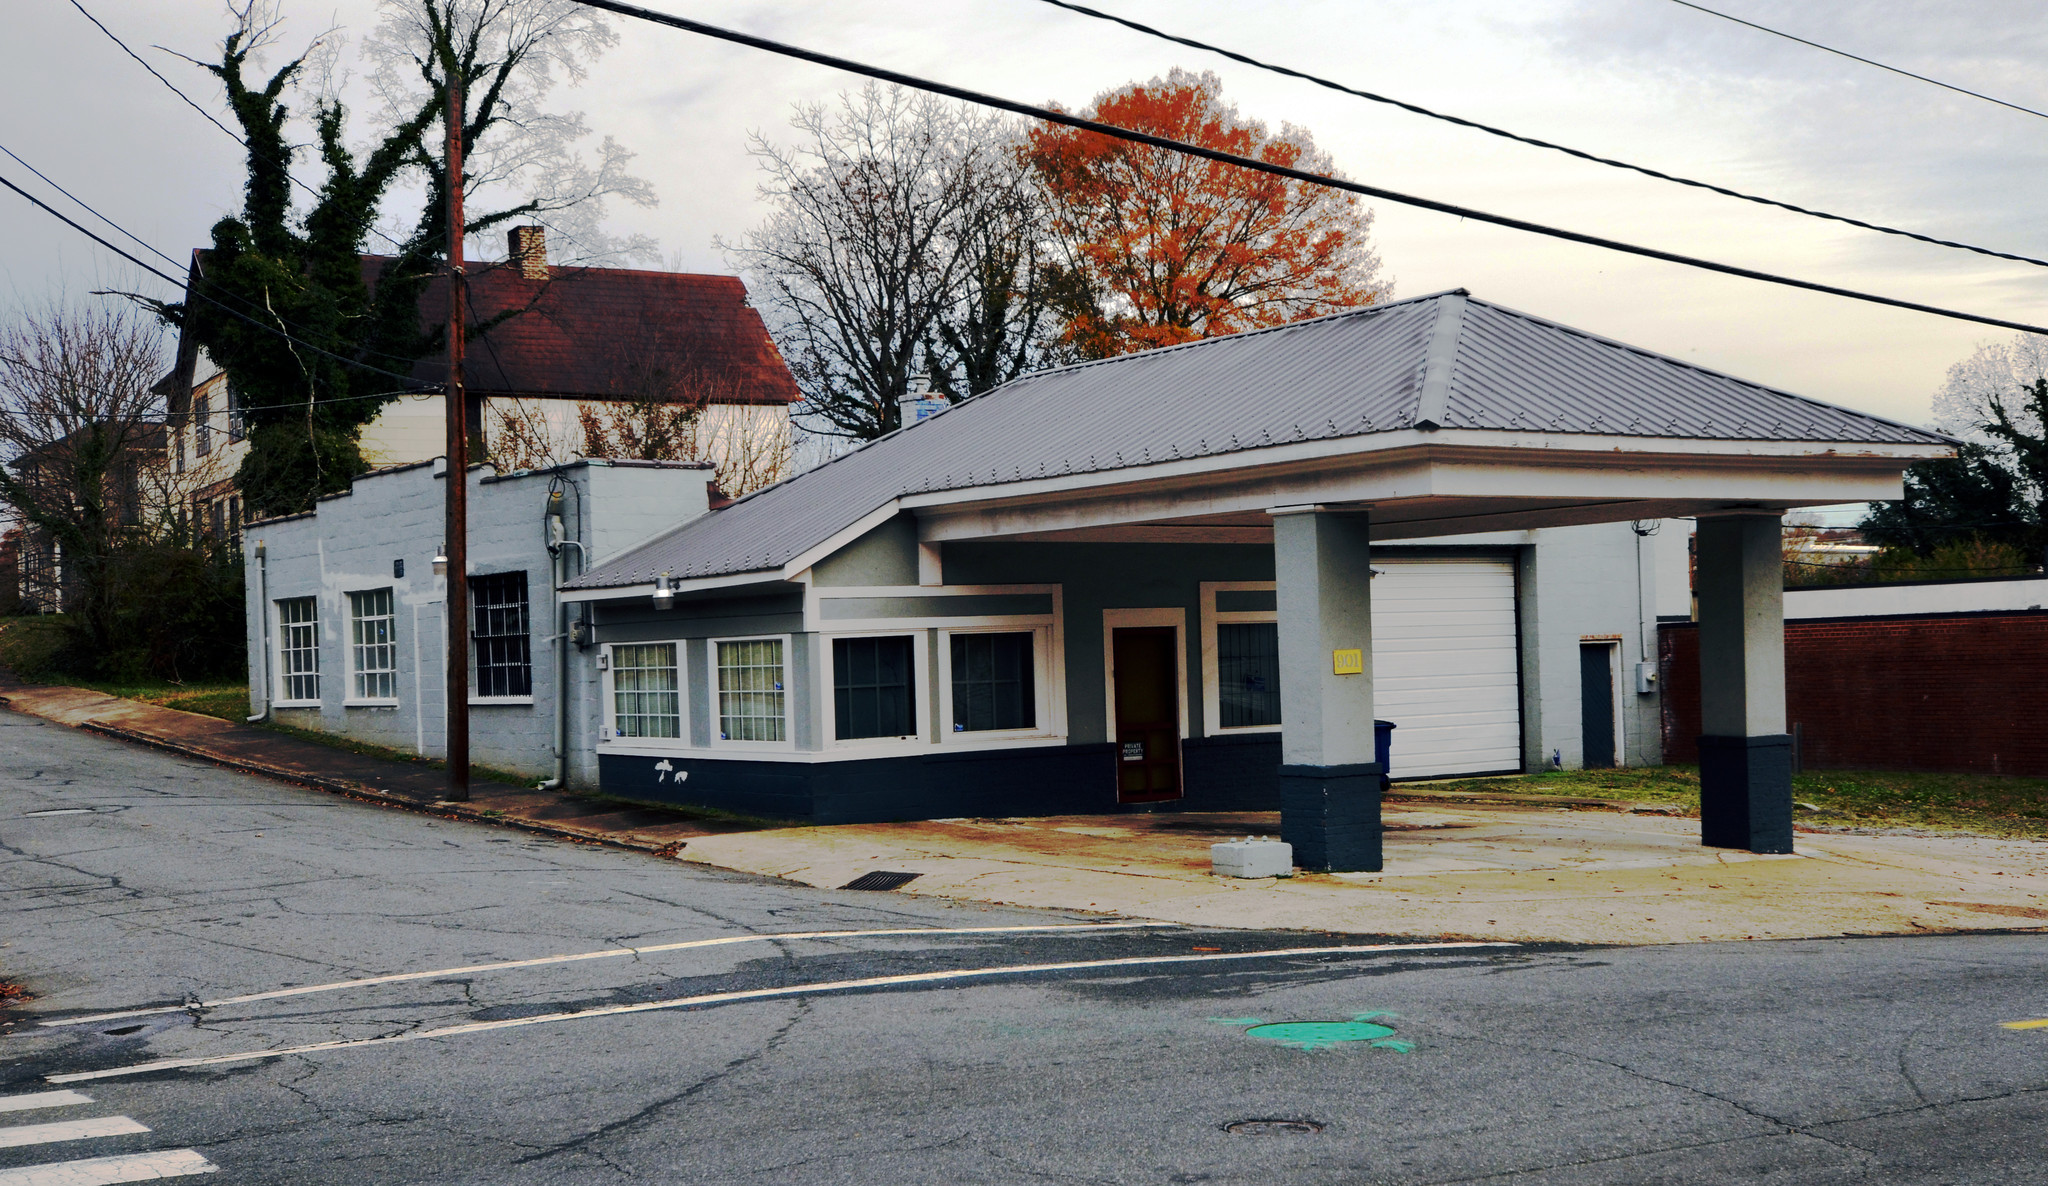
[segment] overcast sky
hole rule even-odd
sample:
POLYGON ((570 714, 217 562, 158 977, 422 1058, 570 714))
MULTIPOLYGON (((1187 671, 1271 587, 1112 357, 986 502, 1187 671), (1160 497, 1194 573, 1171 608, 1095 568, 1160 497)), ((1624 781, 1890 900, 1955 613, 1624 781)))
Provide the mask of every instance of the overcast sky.
MULTIPOLYGON (((1097 6, 1357 86, 1569 145, 1788 201, 2023 254, 2048 257, 2048 122, 1770 37, 1662 0, 1235 0, 1095 0, 1097 6)), ((1015 98, 1083 106, 1098 92, 1178 66, 1215 70, 1247 116, 1308 127, 1348 175, 1378 186, 1736 264, 2019 321, 2048 323, 2048 271, 1871 234, 1636 177, 1339 95, 1134 34, 1030 0, 645 0, 652 6, 1015 98)), ((1483 298, 1799 393, 1918 422, 1949 365, 2004 331, 1760 285, 1377 202, 1376 240, 1399 297, 1464 286, 1483 298)), ((240 198, 240 149, 125 56, 66 0, 10 0, 0 63, 0 142, 158 248, 181 259, 240 198)), ((781 134, 792 103, 827 100, 860 80, 656 26, 617 21, 620 43, 584 85, 554 97, 638 153, 634 168, 657 188, 659 207, 614 209, 612 228, 655 236, 669 260, 690 271, 728 271, 713 238, 737 238, 762 218, 747 133, 781 134)), ((2017 0, 1718 0, 1735 14, 2030 107, 2048 109, 2048 5, 2017 0)), ((0 303, 154 284, 12 195, 0 191, 0 303)), ((208 58, 227 24, 214 0, 82 0, 92 12, 195 98, 224 116, 209 76, 152 45, 208 58)), ((375 0, 283 0, 287 47, 336 25, 358 39, 375 25, 375 0)), ((48 193, 15 162, 0 157, 0 174, 48 193)))

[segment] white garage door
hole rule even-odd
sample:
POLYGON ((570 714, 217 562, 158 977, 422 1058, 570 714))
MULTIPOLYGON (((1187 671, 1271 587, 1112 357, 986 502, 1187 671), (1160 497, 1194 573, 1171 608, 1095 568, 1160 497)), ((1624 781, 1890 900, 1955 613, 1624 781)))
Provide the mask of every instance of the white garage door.
POLYGON ((1393 560, 1373 557, 1372 601, 1375 715, 1398 725, 1392 740, 1392 774, 1398 779, 1520 769, 1522 762, 1514 571, 1510 561, 1478 559, 1393 560))

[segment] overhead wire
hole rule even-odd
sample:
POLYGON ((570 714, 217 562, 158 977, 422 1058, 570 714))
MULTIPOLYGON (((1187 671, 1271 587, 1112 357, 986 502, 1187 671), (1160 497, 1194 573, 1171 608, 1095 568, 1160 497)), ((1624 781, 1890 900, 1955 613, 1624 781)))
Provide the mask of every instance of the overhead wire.
POLYGON ((1680 6, 1870 66, 2036 117, 2048 118, 2048 113, 1884 63, 1745 19, 1686 0, 1671 0, 1680 6))
MULTIPOLYGON (((0 143, 0 151, 20 164, 93 217, 176 268, 183 268, 187 266, 126 229, 25 160, 5 145, 0 143)), ((236 300, 253 311, 254 305, 243 297, 214 285, 202 273, 193 278, 201 285, 207 286, 236 300)), ((305 333, 307 328, 277 314, 274 310, 264 309, 263 314, 275 320, 287 330, 305 333)), ((411 364, 412 358, 372 349, 373 354, 400 363, 411 364)))
POLYGON ((1112 23, 1155 38, 1218 55, 1252 67, 1310 83, 1320 87, 1534 147, 1545 149, 1590 162, 1768 207, 1934 245, 2047 268, 2048 260, 1951 240, 1803 206, 1657 170, 1518 133, 1348 85, 1282 65, 1267 62, 1215 44, 1164 31, 1153 26, 1069 0, 1041 0, 1055 7, 1112 23))
POLYGON ((117 232, 128 238, 144 249, 164 260, 173 267, 181 267, 185 265, 118 225, 4 145, 0 143, 0 151, 80 207, 117 232))
MULTIPOLYGON (((153 67, 123 40, 83 6, 80 0, 68 1, 110 40, 185 103, 242 147, 253 154, 257 152, 242 135, 222 122, 153 67)), ((308 193, 317 195, 319 190, 291 173, 287 162, 280 162, 268 157, 260 157, 267 163, 282 170, 289 181, 308 193)), ((373 226, 368 229, 396 249, 402 251, 404 245, 380 228, 373 226)))
MULTIPOLYGON (((267 324, 201 291, 195 291, 195 295, 224 312, 261 330, 347 366, 396 380, 414 389, 428 387, 407 376, 349 358, 306 341, 284 329, 267 324)), ((61 212, 4 176, 0 176, 0 184, 90 239, 153 275, 174 285, 182 285, 184 281, 167 273, 110 241, 61 212)))
POLYGON ((2048 327, 1945 308, 1771 273, 1560 228, 1338 178, 1112 125, 1055 109, 1023 103, 897 71, 614 0, 576 0, 586 6, 886 82, 1093 133, 1284 178, 1542 236, 1775 285, 1978 324, 2036 334, 2048 334, 2048 327))
MULTIPOLYGON (((246 150, 256 152, 242 135, 223 123, 153 67, 117 35, 83 6, 80 0, 68 1, 115 44, 173 93, 246 150)), ((579 248, 586 247, 576 236, 532 213, 523 215, 579 248)), ((283 169, 288 180, 309 194, 317 195, 319 191, 315 187, 292 174, 289 168, 266 156, 266 162, 283 169)), ((395 251, 403 252, 406 246, 380 227, 373 225, 368 228, 369 232, 384 240, 395 251)))

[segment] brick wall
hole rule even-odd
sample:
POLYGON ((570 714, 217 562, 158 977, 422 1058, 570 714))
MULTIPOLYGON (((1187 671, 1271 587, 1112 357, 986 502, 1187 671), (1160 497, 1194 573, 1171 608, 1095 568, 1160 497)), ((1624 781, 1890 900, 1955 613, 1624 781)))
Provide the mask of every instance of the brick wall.
MULTIPOLYGON (((1785 626, 1788 722, 1801 725, 1804 762, 1811 767, 1947 771, 2011 775, 2048 775, 2048 612, 2032 612, 1790 622, 1785 626)), ((1700 696, 1697 627, 1684 622, 1659 628, 1665 756, 1672 763, 1696 763, 1700 696)))

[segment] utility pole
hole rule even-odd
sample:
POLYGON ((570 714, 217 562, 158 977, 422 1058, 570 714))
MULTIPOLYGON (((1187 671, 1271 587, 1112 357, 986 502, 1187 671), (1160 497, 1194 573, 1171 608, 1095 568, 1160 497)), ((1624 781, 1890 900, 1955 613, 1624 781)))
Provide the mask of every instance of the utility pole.
POLYGON ((464 328, 463 95, 460 80, 451 67, 447 91, 446 131, 448 238, 448 372, 445 395, 447 456, 445 497, 446 615, 447 627, 446 718, 448 786, 445 799, 458 802, 469 800, 469 596, 466 573, 466 474, 469 450, 468 408, 464 379, 464 328))

